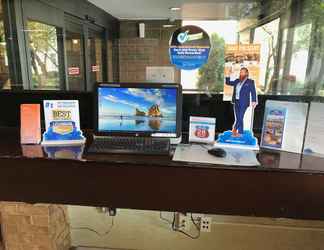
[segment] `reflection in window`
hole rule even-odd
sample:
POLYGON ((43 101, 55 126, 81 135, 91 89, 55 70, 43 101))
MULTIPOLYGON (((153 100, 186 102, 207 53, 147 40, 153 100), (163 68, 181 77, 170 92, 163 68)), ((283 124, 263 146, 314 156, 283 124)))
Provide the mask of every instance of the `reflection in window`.
POLYGON ((239 33, 239 42, 242 44, 250 44, 250 31, 249 29, 247 30, 239 33))
POLYGON ((59 63, 58 56, 59 56, 58 49, 57 38, 58 36, 56 27, 34 21, 28 21, 27 25, 28 29, 29 47, 30 51, 32 79, 31 78, 32 89, 47 89, 51 90, 60 89, 59 63))
POLYGON ((190 90, 206 90, 216 92, 223 92, 224 76, 224 70, 225 58, 224 60, 225 45, 226 43, 231 44, 237 43, 238 21, 183 21, 183 26, 188 25, 195 25, 200 27, 206 31, 209 34, 212 46, 208 62, 204 66, 199 69, 195 70, 181 70, 181 82, 183 89, 190 90))
POLYGON ((279 87, 278 91, 283 94, 302 95, 306 93, 305 88, 307 68, 309 53, 310 41, 312 26, 311 24, 305 24, 290 28, 284 29, 283 34, 282 49, 280 66, 279 71, 279 87))
POLYGON ((100 82, 104 79, 102 77, 103 75, 103 61, 102 63, 103 55, 102 53, 103 49, 103 39, 101 33, 98 33, 90 32, 88 42, 88 50, 90 61, 90 82, 92 87, 95 82, 100 82))
POLYGON ((11 87, 11 82, 9 72, 8 58, 7 54, 6 43, 3 14, 3 8, 1 0, 0 2, 0 89, 10 89, 11 87))
POLYGON ((275 76, 274 74, 275 64, 277 61, 277 52, 279 24, 279 18, 278 18, 255 29, 254 38, 253 43, 261 45, 260 71, 260 88, 262 93, 266 93, 272 90, 275 76))
POLYGON ((83 52, 82 43, 83 45, 83 40, 80 33, 76 33, 68 31, 66 31, 65 36, 65 45, 67 62, 68 88, 70 90, 84 90, 84 71, 83 67, 84 63, 83 52))

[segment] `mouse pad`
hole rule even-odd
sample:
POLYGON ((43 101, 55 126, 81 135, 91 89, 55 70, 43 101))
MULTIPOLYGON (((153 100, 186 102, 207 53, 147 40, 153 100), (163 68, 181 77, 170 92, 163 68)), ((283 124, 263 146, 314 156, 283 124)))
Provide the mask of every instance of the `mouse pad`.
POLYGON ((177 147, 173 157, 173 161, 179 161, 201 163, 205 163, 222 165, 235 166, 261 166, 256 157, 256 152, 251 150, 247 150, 231 148, 222 148, 226 151, 226 155, 224 158, 211 155, 208 153, 208 149, 212 148, 212 146, 201 145, 193 144, 179 144, 177 147))

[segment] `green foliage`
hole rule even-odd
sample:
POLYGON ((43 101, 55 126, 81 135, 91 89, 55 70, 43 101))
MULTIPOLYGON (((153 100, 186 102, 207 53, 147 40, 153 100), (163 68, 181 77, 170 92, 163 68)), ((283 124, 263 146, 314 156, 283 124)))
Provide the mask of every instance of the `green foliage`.
POLYGON ((207 87, 209 91, 219 92, 223 92, 224 76, 225 52, 225 43, 224 39, 220 37, 214 32, 211 36, 211 49, 209 59, 207 63, 200 68, 198 72, 199 76, 198 81, 198 85, 197 83, 199 89, 207 89, 207 87))
POLYGON ((40 88, 52 86, 53 81, 57 86, 59 82, 59 77, 57 76, 58 70, 58 61, 57 57, 58 53, 57 46, 57 34, 56 27, 41 23, 33 21, 28 21, 28 32, 30 53, 31 57, 32 75, 32 83, 34 87, 40 88))

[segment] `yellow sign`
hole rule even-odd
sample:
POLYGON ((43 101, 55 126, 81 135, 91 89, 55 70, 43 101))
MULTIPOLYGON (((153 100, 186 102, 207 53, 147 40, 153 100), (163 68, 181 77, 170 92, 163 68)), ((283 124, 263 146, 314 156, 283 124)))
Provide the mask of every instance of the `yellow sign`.
POLYGON ((71 111, 65 110, 54 110, 52 111, 53 116, 53 120, 71 120, 72 114, 71 116, 71 111))

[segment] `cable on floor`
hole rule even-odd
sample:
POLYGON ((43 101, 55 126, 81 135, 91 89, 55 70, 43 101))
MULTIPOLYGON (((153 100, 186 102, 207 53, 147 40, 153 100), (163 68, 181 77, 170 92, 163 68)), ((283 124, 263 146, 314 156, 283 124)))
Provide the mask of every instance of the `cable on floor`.
POLYGON ((198 235, 192 235, 180 229, 175 226, 176 214, 177 213, 173 213, 172 229, 173 231, 181 233, 188 237, 192 239, 196 239, 200 238, 200 228, 198 224, 196 224, 194 217, 193 219, 193 215, 191 212, 191 220, 193 224, 194 224, 196 228, 198 233, 196 234, 198 235))

